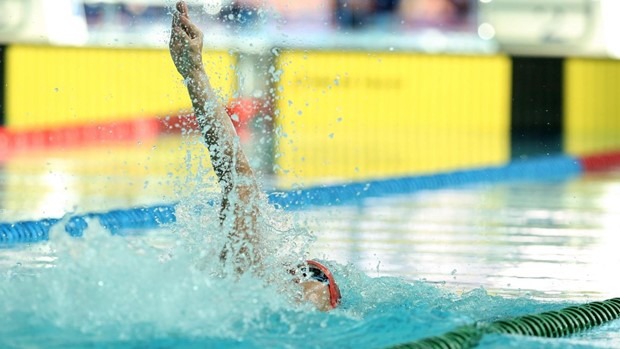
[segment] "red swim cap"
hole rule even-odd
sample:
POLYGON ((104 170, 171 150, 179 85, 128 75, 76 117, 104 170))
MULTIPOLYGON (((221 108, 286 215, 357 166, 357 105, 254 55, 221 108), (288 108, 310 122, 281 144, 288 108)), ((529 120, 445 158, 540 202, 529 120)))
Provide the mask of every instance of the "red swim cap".
POLYGON ((319 270, 324 276, 328 282, 328 286, 330 297, 330 303, 332 308, 336 308, 336 306, 340 303, 341 295, 339 288, 335 281, 335 279, 329 269, 320 263, 316 261, 312 260, 307 260, 308 267, 313 267, 319 270))

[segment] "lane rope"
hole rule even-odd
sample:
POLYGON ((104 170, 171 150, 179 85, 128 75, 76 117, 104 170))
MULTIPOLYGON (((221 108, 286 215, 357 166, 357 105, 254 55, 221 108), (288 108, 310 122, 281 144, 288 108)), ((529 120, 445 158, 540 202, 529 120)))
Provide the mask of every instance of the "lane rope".
MULTIPOLYGON (((423 190, 430 190, 479 183, 491 183, 515 180, 546 180, 567 179, 581 174, 583 169, 579 159, 566 156, 550 156, 542 158, 513 162, 503 166, 490 167, 421 176, 381 179, 337 185, 323 186, 291 191, 274 192, 268 195, 269 201, 277 207, 288 210, 297 210, 315 206, 333 206, 355 203, 367 198, 411 193, 423 190)), ((115 210, 107 212, 75 215, 66 220, 51 218, 34 221, 25 221, 13 223, 0 223, 0 247, 23 243, 31 243, 48 240, 51 227, 65 221, 65 231, 72 236, 80 237, 88 226, 87 219, 96 219, 113 234, 120 234, 127 229, 153 229, 175 222, 175 204, 115 210)))
POLYGON ((480 322, 460 327, 454 330, 441 335, 422 339, 418 341, 391 346, 385 349, 462 349, 473 348, 478 345, 483 336, 489 334, 505 334, 554 338, 567 336, 593 328, 610 322, 620 317, 620 298, 612 298, 612 299, 571 306, 560 310, 499 320, 487 323, 480 322))

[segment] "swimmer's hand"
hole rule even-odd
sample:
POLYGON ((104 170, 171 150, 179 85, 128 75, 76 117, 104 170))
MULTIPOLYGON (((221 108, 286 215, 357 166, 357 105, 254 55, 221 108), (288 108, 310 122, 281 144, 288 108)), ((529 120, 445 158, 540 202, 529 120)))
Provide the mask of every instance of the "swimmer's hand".
POLYGON ((177 12, 174 13, 173 17, 171 35, 169 47, 172 59, 178 71, 185 79, 194 77, 204 73, 204 68, 202 60, 203 36, 202 31, 189 19, 187 4, 183 1, 179 1, 176 5, 177 12))

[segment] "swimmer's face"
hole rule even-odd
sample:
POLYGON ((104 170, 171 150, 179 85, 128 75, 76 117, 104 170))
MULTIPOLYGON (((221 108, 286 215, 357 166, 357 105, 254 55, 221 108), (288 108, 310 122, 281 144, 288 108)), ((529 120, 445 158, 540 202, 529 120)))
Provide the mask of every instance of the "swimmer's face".
POLYGON ((303 300, 309 301, 315 305, 319 311, 329 311, 331 308, 329 288, 327 284, 314 280, 307 280, 298 283, 302 288, 303 300))

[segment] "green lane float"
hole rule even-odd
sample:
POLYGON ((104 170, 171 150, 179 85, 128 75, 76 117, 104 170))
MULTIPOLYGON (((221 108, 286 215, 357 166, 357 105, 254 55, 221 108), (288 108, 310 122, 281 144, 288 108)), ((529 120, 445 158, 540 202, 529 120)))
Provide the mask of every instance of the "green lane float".
POLYGON ((415 342, 401 344, 390 347, 389 349, 463 349, 475 347, 485 334, 506 334, 554 338, 568 336, 612 321, 620 317, 620 298, 614 298, 604 301, 594 302, 565 308, 557 311, 552 311, 489 322, 480 322, 470 325, 460 327, 450 332, 438 336, 425 338, 415 342))

